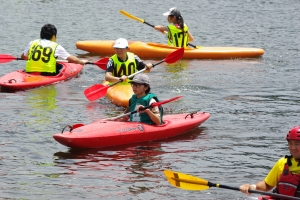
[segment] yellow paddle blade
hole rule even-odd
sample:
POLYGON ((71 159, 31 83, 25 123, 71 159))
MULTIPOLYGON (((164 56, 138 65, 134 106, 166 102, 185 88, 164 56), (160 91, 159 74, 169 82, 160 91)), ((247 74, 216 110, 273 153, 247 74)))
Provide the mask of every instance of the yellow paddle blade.
POLYGON ((132 15, 127 12, 123 10, 118 11, 125 16, 134 20, 139 21, 139 22, 144 23, 144 20, 132 15))
POLYGON ((164 170, 164 173, 168 180, 170 184, 176 187, 187 190, 205 190, 209 189, 208 182, 208 181, 197 177, 181 173, 168 170, 164 170))

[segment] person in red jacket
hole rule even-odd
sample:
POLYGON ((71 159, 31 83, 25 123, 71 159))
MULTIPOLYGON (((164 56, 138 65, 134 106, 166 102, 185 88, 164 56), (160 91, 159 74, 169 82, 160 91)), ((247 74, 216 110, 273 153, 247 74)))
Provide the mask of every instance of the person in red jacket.
POLYGON ((239 187, 240 191, 241 191, 247 194, 250 194, 248 190, 252 190, 269 191, 273 189, 273 192, 283 195, 293 196, 300 197, 300 126, 296 126, 290 130, 287 134, 286 139, 288 143, 288 147, 291 155, 283 157, 278 160, 265 178, 265 179, 255 184, 244 184, 239 187))

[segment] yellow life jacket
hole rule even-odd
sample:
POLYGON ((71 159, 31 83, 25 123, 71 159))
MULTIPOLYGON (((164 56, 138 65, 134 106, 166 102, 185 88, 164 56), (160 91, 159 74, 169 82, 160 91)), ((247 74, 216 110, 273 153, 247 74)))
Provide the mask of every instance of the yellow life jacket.
POLYGON ((182 47, 187 47, 188 41, 189 43, 188 34, 188 29, 187 25, 184 25, 184 29, 183 32, 180 28, 173 24, 169 24, 168 27, 169 31, 168 32, 168 44, 169 46, 182 47))
POLYGON ((58 45, 57 43, 50 41, 48 42, 50 43, 44 44, 42 45, 39 39, 33 41, 29 49, 28 56, 28 60, 26 63, 26 69, 25 67, 26 72, 43 72, 56 73, 56 59, 54 55, 56 48, 58 45))
MULTIPOLYGON (((133 53, 127 52, 127 60, 123 62, 119 60, 116 54, 111 57, 114 63, 114 69, 112 73, 112 75, 116 77, 120 77, 123 75, 129 76, 137 71, 137 68, 134 55, 133 53)), ((129 80, 128 78, 126 82, 130 81, 129 80)))

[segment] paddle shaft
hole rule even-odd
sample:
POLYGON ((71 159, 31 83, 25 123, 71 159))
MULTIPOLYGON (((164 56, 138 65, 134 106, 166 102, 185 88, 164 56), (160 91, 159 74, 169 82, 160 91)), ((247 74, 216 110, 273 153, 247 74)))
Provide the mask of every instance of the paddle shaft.
MULTIPOLYGON (((123 81, 123 80, 120 79, 119 81, 115 82, 112 84, 104 87, 100 87, 100 88, 95 90, 88 93, 89 96, 93 95, 101 91, 106 90, 110 87, 111 87, 123 81)), ((145 71, 146 70, 148 69, 146 68, 143 69, 138 71, 128 76, 127 78, 131 78, 140 73, 145 71)))
MULTIPOLYGON (((117 119, 122 118, 124 117, 138 112, 137 110, 130 112, 114 117, 109 119, 113 121, 117 119)), ((156 105, 151 105, 153 104, 150 105, 142 108, 138 111, 142 111, 155 106, 156 105)))
MULTIPOLYGON (((146 66, 145 68, 134 73, 128 76, 127 77, 127 78, 131 78, 140 73, 145 71, 146 70, 147 70, 146 66)), ((114 83, 110 85, 110 87, 117 84, 117 83, 122 82, 122 80, 118 80, 120 81, 114 83)), ((155 66, 154 64, 153 67, 155 66)))
MULTIPOLYGON (((149 22, 144 21, 143 23, 149 25, 149 26, 154 28, 154 25, 147 23, 149 22)), ((197 48, 198 47, 190 43, 186 44, 193 47, 193 48, 197 48)), ((165 33, 167 33, 166 31, 165 33)))
MULTIPOLYGON (((154 28, 154 25, 148 23, 148 22, 145 21, 142 23, 146 24, 151 27, 154 28)), ((198 48, 196 46, 190 43, 186 44, 193 47, 194 48, 198 48)), ((166 33, 167 33, 167 32, 166 31, 166 33)))
MULTIPOLYGON (((249 193, 253 193, 265 195, 274 197, 283 199, 296 200, 300 200, 300 198, 296 197, 289 196, 285 195, 282 195, 274 193, 266 192, 255 190, 249 190, 248 189, 249 193)), ((239 188, 235 187, 234 187, 223 185, 216 184, 208 182, 208 185, 211 186, 227 189, 240 191, 239 188)))
MULTIPOLYGON (((16 57, 10 60, 26 60, 27 62, 27 60, 22 58, 16 57)), ((58 62, 69 62, 66 60, 55 60, 58 62)))
MULTIPOLYGON (((106 87, 102 88, 100 88, 89 93, 89 95, 92 95, 99 92, 100 91, 107 88, 108 90, 108 88, 113 86, 121 82, 122 82, 121 78, 120 80, 106 87)), ((147 70, 146 66, 145 68, 134 73, 128 76, 127 78, 131 78, 140 73, 145 71, 146 70, 147 70)), ((153 64, 152 68, 153 68, 158 65, 164 62, 164 60, 162 60, 155 64, 153 64)))
MULTIPOLYGON (((270 196, 283 199, 294 200, 300 200, 300 198, 296 197, 289 196, 285 195, 282 195, 274 193, 266 192, 255 190, 249 190, 249 193, 253 193, 260 194, 268 196, 270 196)), ((233 190, 240 191, 239 188, 235 187, 228 186, 226 185, 222 185, 209 182, 208 181, 207 186, 212 187, 218 187, 220 188, 233 190)), ((197 181, 185 179, 178 178, 172 177, 173 180, 181 182, 196 184, 203 185, 203 183, 199 181, 197 181)))
POLYGON ((114 120, 130 115, 136 113, 140 111, 142 111, 152 107, 158 106, 174 101, 180 98, 182 98, 182 96, 176 96, 178 97, 174 97, 170 99, 158 102, 153 103, 150 105, 142 108, 138 111, 137 110, 126 113, 113 118, 110 118, 110 120, 114 120))
MULTIPOLYGON (((15 57, 11 55, 7 54, 0 54, 0 63, 5 63, 10 62, 14 60, 26 60, 26 59, 15 57)), ((106 69, 106 65, 109 59, 110 58, 101 58, 101 59, 95 62, 87 62, 84 64, 91 64, 96 65, 102 69, 104 70, 106 69)), ((68 61, 66 60, 56 60, 56 62, 63 62, 68 63, 68 61)))

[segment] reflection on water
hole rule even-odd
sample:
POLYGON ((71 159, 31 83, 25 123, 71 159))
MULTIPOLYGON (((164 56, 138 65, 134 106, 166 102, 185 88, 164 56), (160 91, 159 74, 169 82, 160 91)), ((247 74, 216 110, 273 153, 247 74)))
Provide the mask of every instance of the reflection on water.
POLYGON ((52 124, 52 122, 51 118, 58 115, 57 114, 57 113, 59 109, 56 104, 56 101, 57 91, 54 84, 49 86, 47 86, 34 89, 26 91, 25 96, 25 101, 31 111, 31 116, 33 117, 28 118, 26 124, 30 126, 47 126, 52 124))
POLYGON ((180 61, 174 63, 168 64, 167 65, 165 69, 166 69, 166 72, 177 74, 179 72, 183 71, 187 69, 189 64, 192 61, 190 60, 184 60, 183 59, 179 60, 180 61))
MULTIPOLYGON (((116 192, 136 194, 145 192, 157 187, 157 180, 164 180, 160 173, 162 166, 169 168, 173 163, 165 163, 164 158, 170 154, 174 155, 182 153, 198 153, 204 149, 204 146, 195 150, 195 148, 187 147, 199 137, 202 141, 206 136, 201 134, 205 129, 199 127, 189 132, 175 137, 165 139, 160 141, 155 141, 149 142, 96 149, 70 149, 64 152, 61 151, 54 153, 54 165, 62 168, 66 170, 62 174, 60 169, 60 175, 74 175, 74 177, 83 176, 88 178, 92 173, 94 177, 97 170, 97 178, 100 180, 105 180, 108 182, 113 182, 115 186, 121 184, 126 185, 127 191, 125 191, 120 188, 110 188, 111 194, 107 194, 107 196, 114 196, 116 192)), ((108 183, 110 186, 112 183, 108 183)))
MULTIPOLYGON (((151 157, 156 156, 167 153, 175 153, 173 150, 169 152, 163 149, 162 146, 168 145, 172 145, 172 143, 187 142, 191 142, 199 137, 203 137, 202 133, 205 129, 201 127, 196 128, 186 133, 173 137, 157 141, 145 142, 134 144, 123 145, 110 147, 90 149, 82 149, 70 148, 65 152, 58 151, 53 155, 57 158, 55 161, 58 165, 62 165, 68 162, 67 160, 73 160, 76 165, 84 166, 88 168, 89 164, 94 162, 113 161, 123 161, 129 159, 133 161, 141 162, 145 157, 151 157)), ((184 152, 184 151, 177 147, 176 148, 176 153, 184 152)), ((200 139, 205 139, 204 137, 200 139)))

